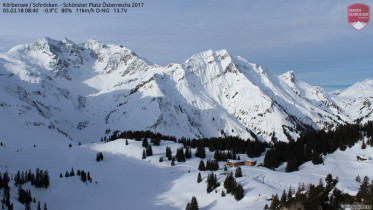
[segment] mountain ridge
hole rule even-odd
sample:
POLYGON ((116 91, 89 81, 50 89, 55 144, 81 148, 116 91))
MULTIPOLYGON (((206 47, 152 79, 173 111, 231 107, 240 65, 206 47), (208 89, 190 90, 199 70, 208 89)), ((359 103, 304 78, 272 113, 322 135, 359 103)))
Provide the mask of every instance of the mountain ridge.
POLYGON ((99 137, 103 136, 106 129, 117 130, 149 130, 179 137, 197 138, 230 135, 253 139, 252 132, 262 140, 269 141, 277 139, 283 141, 295 140, 301 132, 310 129, 330 129, 339 124, 356 121, 364 122, 372 118, 372 92, 366 92, 357 102, 344 91, 338 95, 329 94, 319 87, 310 85, 296 78, 293 70, 278 76, 254 63, 250 63, 238 56, 233 58, 226 50, 214 51, 210 50, 194 54, 182 64, 171 63, 166 66, 157 65, 139 56, 128 48, 118 45, 106 45, 94 40, 88 40, 81 44, 76 44, 66 38, 59 42, 47 37, 38 40, 34 43, 16 46, 5 53, 0 53, 0 88, 1 104, 12 104, 9 106, 2 106, 0 112, 12 113, 22 125, 35 126, 42 129, 54 130, 72 140, 81 141, 97 141, 99 137))

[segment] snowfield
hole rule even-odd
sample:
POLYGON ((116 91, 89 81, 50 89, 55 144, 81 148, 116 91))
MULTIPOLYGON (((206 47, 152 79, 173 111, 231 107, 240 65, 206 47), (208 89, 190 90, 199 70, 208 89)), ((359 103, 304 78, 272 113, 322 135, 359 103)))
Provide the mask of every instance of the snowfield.
MULTIPOLYGON (((24 185, 23 189, 31 189, 32 195, 42 202, 46 202, 49 209, 156 209, 183 209, 192 196, 196 196, 200 209, 260 209, 271 202, 266 199, 273 194, 277 193, 281 195, 283 189, 296 188, 300 182, 318 184, 320 178, 324 179, 328 173, 339 177, 338 189, 351 194, 356 194, 360 184, 354 180, 357 175, 362 177, 371 175, 373 164, 373 148, 362 149, 359 143, 343 152, 339 151, 324 157, 324 165, 314 165, 310 162, 301 165, 298 172, 285 173, 285 164, 274 171, 263 167, 242 166, 243 177, 237 178, 237 182, 243 185, 245 192, 244 198, 237 202, 231 194, 221 197, 222 184, 225 178, 224 166, 225 162, 219 162, 220 169, 215 172, 221 185, 216 192, 207 193, 205 180, 210 171, 201 172, 203 181, 197 184, 198 166, 200 159, 194 157, 195 149, 192 150, 193 158, 181 163, 176 162, 176 166, 171 166, 166 157, 163 163, 158 162, 160 156, 165 156, 165 146, 171 146, 173 154, 183 145, 169 141, 161 141, 161 146, 152 146, 154 155, 142 160, 142 150, 141 141, 128 140, 130 145, 126 145, 124 138, 108 143, 97 143, 82 145, 75 145, 71 148, 66 145, 53 145, 49 147, 0 147, 0 171, 14 174, 19 170, 48 169, 51 179, 51 183, 49 189, 38 189, 28 184, 24 185), (77 176, 60 178, 59 174, 72 169, 90 171, 93 182, 82 183, 77 176), (103 152, 104 158, 103 162, 96 162, 96 152, 103 152), (356 155, 371 158, 366 161, 356 161, 356 155)), ((17 201, 17 189, 10 181, 11 191, 11 201, 15 204, 16 210, 25 208, 17 201)), ((207 158, 213 158, 213 153, 206 151, 207 158)), ((235 167, 228 167, 228 172, 235 172, 235 167)), ((256 159, 258 163, 262 162, 263 156, 256 159)), ((241 159, 245 159, 247 155, 240 155, 241 159)))

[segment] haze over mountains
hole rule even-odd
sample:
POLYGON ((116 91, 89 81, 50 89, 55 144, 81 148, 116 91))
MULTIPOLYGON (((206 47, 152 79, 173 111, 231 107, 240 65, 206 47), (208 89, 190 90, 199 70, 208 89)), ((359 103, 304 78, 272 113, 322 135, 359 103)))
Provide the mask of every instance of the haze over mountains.
POLYGON ((149 130, 179 137, 197 138, 230 135, 253 139, 255 134, 261 140, 269 141, 274 138, 283 141, 297 138, 301 131, 308 129, 325 129, 349 122, 365 122, 373 119, 373 80, 369 79, 356 84, 338 94, 331 94, 316 86, 312 86, 297 79, 293 71, 277 76, 256 64, 248 62, 244 58, 231 56, 226 50, 214 51, 210 50, 193 55, 182 64, 172 63, 166 66, 160 66, 149 61, 123 46, 103 44, 94 40, 89 40, 82 44, 77 44, 67 39, 59 41, 48 38, 43 38, 32 43, 16 46, 0 55, 0 127, 5 136, 14 140, 25 137, 46 138, 51 137, 86 142, 97 141, 104 135, 106 129, 117 130, 149 130), (15 127, 24 132, 14 132, 15 127))

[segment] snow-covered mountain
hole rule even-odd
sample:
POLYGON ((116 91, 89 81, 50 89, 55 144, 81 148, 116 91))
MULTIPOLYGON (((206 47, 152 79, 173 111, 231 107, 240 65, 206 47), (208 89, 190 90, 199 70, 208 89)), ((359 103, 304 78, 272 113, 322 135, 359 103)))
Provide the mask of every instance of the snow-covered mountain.
POLYGON ((208 137, 226 135, 235 135, 245 138, 252 138, 255 133, 260 139, 270 141, 273 137, 286 142, 290 138, 295 139, 302 130, 310 128, 319 129, 332 127, 338 124, 358 120, 364 122, 372 118, 373 84, 371 79, 357 84, 338 95, 331 95, 318 87, 312 86, 296 78, 293 72, 288 72, 278 77, 269 71, 240 57, 233 57, 226 50, 216 51, 209 50, 194 55, 181 64, 174 63, 164 66, 154 64, 123 46, 103 44, 93 40, 89 40, 82 44, 76 44, 66 39, 59 41, 48 38, 43 38, 33 43, 17 46, 0 55, 0 126, 4 136, 11 139, 28 138, 39 138, 50 133, 58 132, 60 137, 85 142, 96 141, 105 134, 105 129, 118 130, 150 130, 179 137, 208 137))

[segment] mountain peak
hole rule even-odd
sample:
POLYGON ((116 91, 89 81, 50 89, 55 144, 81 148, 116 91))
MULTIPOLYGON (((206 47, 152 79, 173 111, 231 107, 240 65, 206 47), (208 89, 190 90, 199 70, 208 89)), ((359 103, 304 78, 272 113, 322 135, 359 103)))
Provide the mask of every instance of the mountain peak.
POLYGON ((297 80, 293 70, 291 70, 279 76, 280 78, 288 82, 294 83, 297 80))

